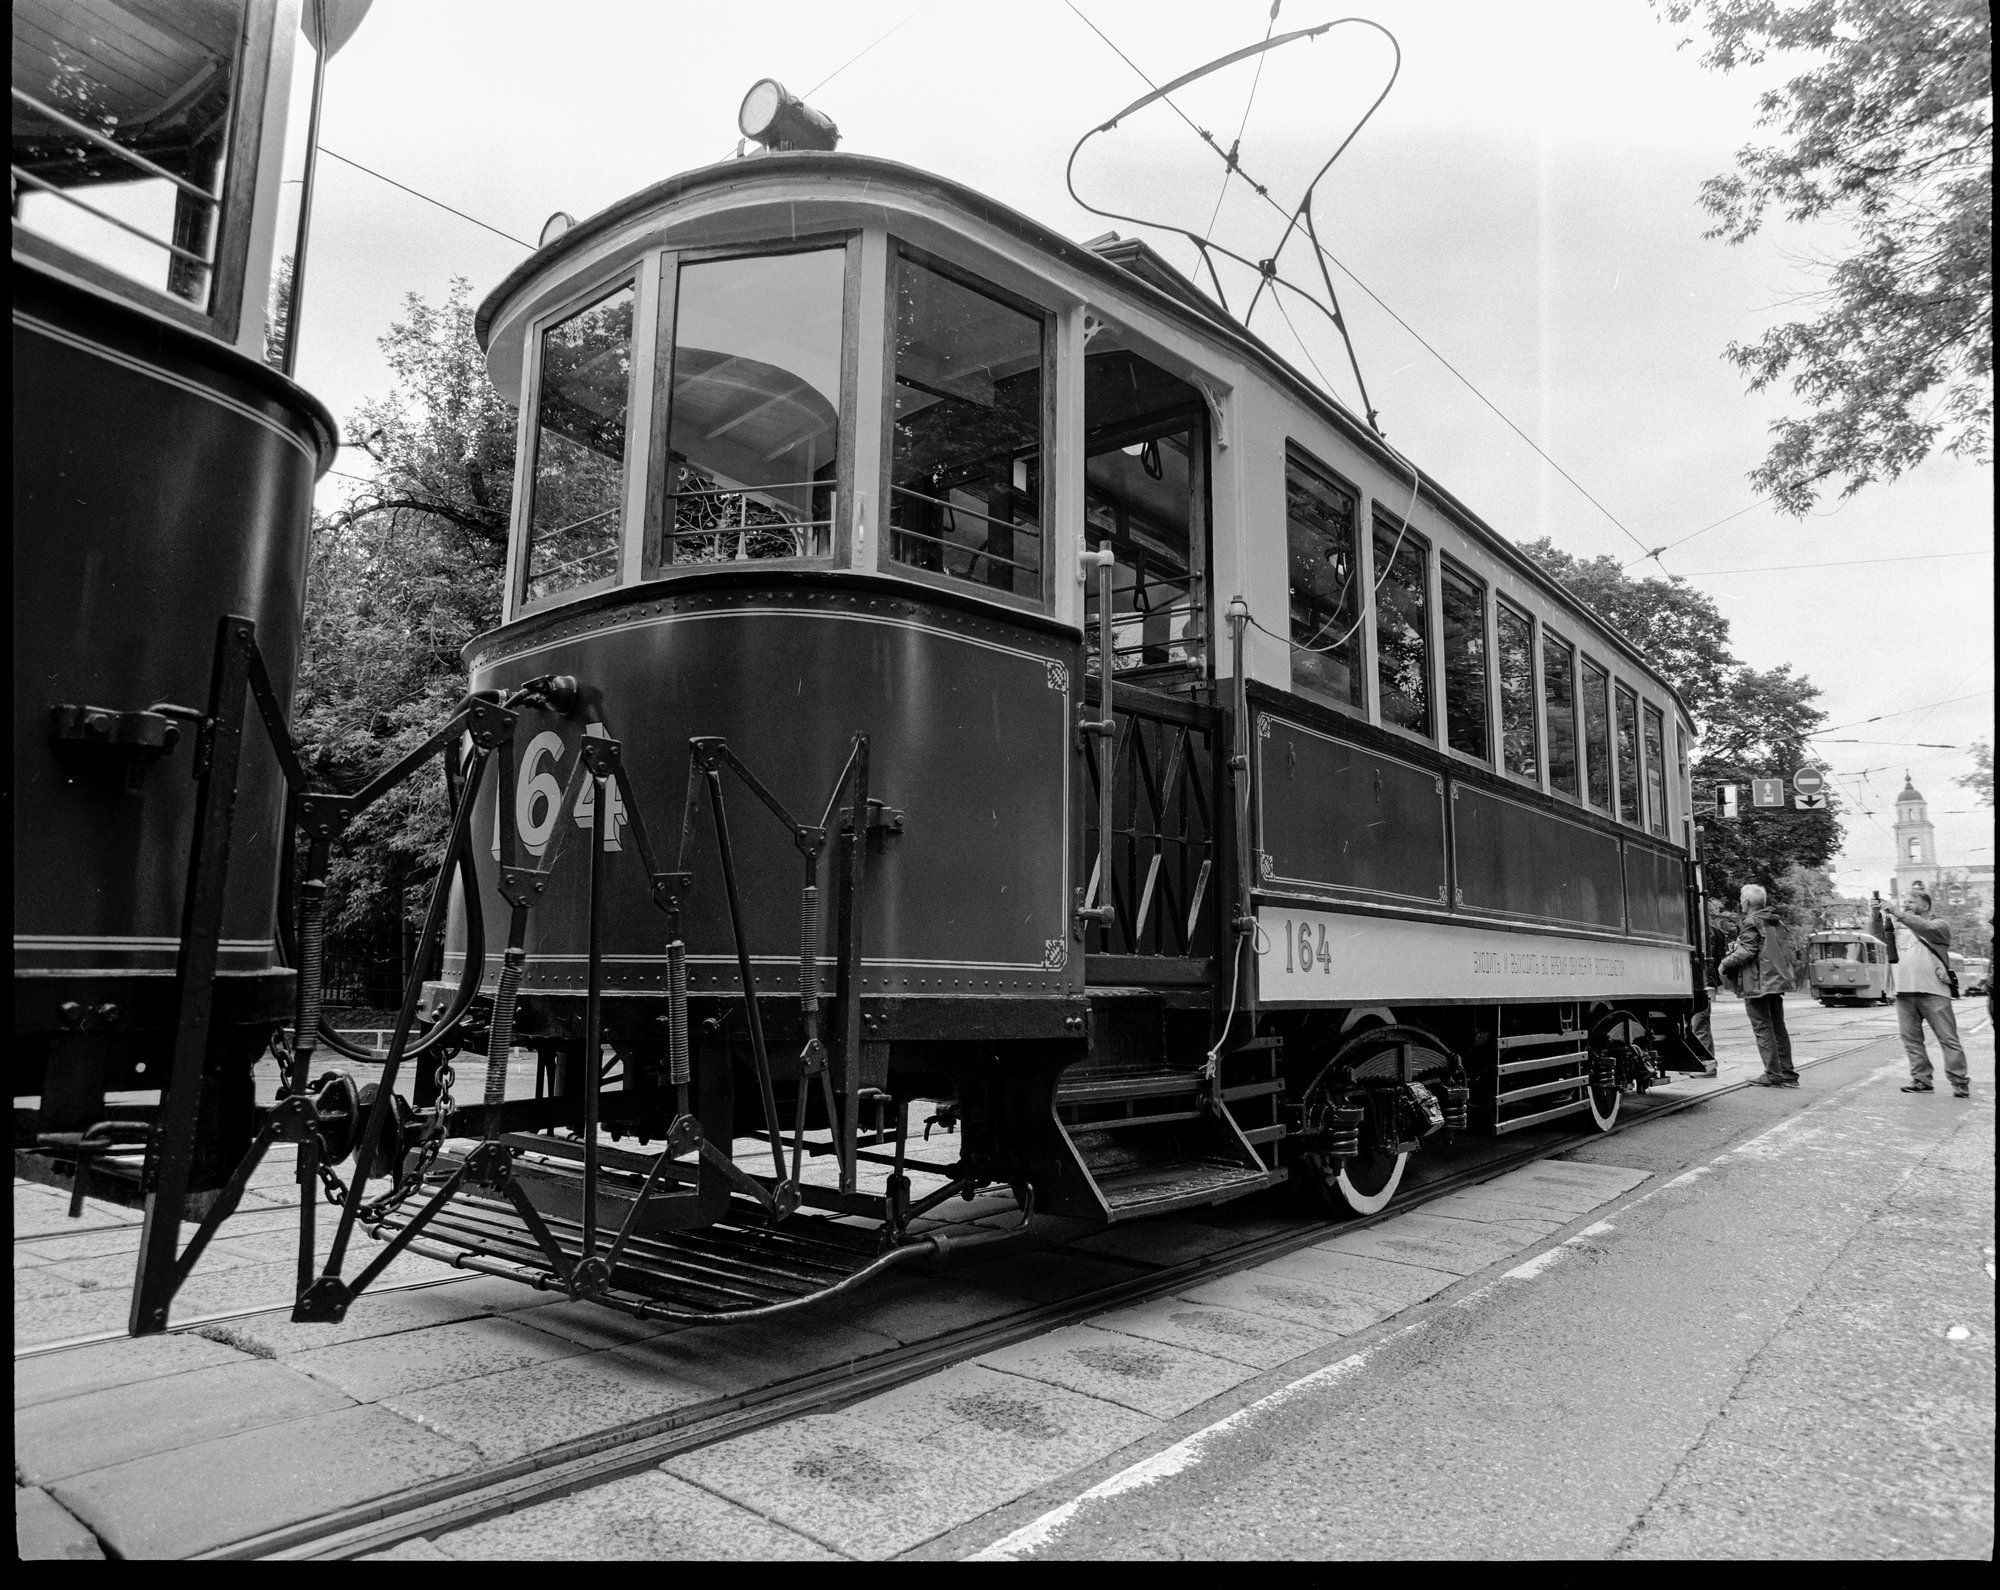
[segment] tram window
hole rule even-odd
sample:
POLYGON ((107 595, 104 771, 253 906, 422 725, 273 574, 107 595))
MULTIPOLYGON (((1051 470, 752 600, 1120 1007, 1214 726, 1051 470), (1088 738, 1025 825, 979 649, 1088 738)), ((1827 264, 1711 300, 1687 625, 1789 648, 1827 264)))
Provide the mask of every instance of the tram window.
POLYGON ((1574 653, 1570 645, 1543 631, 1543 694, 1547 725, 1547 749, 1550 788, 1573 797, 1579 794, 1574 693, 1572 667, 1574 653))
POLYGON ((827 556, 831 553, 838 444, 845 250, 833 249, 701 261, 679 267, 675 297, 667 511, 663 512, 657 562, 675 565, 827 556))
POLYGON ((1615 687, 1616 708, 1618 817, 1636 825, 1642 823, 1639 801, 1639 732, 1636 696, 1622 684, 1615 687))
POLYGON ((899 253, 894 263, 895 360, 890 498, 890 556, 898 564, 1039 602, 1044 596, 1042 513, 1044 324, 1041 319, 899 253))
MULTIPOLYGON (((1205 662, 1203 577, 1206 551, 1207 457, 1205 406, 1199 390, 1121 344, 1117 328, 1105 326, 1093 335, 1085 360, 1085 513, 1087 546, 1113 549, 1113 662, 1120 674, 1142 674, 1157 687, 1170 688, 1205 662)), ((1094 653, 1098 591, 1095 579, 1085 586, 1086 638, 1094 653)))
POLYGON ((1365 710, 1362 660, 1360 566, 1357 556, 1357 496, 1294 452, 1287 459, 1288 600, 1294 687, 1358 710, 1365 710))
POLYGON ((239 57, 248 6, 245 0, 218 0, 169 6, 108 0, 79 5, 63 0, 14 0, 12 153, 16 226, 122 278, 171 296, 203 313, 230 307, 210 302, 222 260, 218 248, 239 57))
POLYGON ((617 571, 624 502, 624 470, 635 288, 629 281, 542 332, 531 508, 525 563, 524 600, 529 602, 614 577, 617 571))
POLYGON ((1605 671, 1585 657, 1582 664, 1582 678, 1587 799, 1590 805, 1608 811, 1611 807, 1609 680, 1605 671))
POLYGON ((1647 702, 1643 709, 1643 725, 1647 798, 1648 825, 1653 832, 1664 835, 1668 828, 1666 796, 1664 723, 1661 710, 1647 702))
POLYGON ((1538 778, 1536 738, 1536 689, 1533 654, 1533 619, 1502 601, 1498 607, 1498 652, 1504 765, 1507 771, 1531 780, 1538 778))
POLYGON ((1444 653, 1446 734, 1448 747, 1483 761, 1490 759, 1487 650, 1484 585, 1446 561, 1441 570, 1442 600, 1442 642, 1444 653))
POLYGON ((1682 801, 1684 818, 1692 808, 1692 797, 1688 750, 1688 739, 1685 725, 1677 722, 1676 726, 1678 783, 1677 789, 1682 801))
POLYGON ((1418 533, 1400 524, 1378 509, 1374 514, 1374 536, 1377 667, 1381 721, 1429 739, 1433 734, 1429 685, 1428 542, 1418 533))

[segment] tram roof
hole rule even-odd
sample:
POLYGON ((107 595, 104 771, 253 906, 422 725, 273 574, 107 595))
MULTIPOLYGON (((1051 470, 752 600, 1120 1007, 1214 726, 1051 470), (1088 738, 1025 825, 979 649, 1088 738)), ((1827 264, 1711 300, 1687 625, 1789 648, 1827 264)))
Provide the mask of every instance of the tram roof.
MULTIPOLYGON (((680 200, 715 189, 818 177, 859 183, 865 196, 887 189, 951 206, 1176 321, 1257 366, 1385 468, 1401 472, 1407 466, 1353 412, 1309 380, 1269 344, 1182 278, 1182 290, 1173 290, 1123 262, 1130 247, 1114 247, 1109 257, 1059 234, 1032 217, 959 182, 895 161, 848 152, 769 151, 687 170, 643 188, 589 216, 518 264, 481 302, 475 314, 475 333, 483 352, 502 311, 533 282, 561 262, 630 223, 680 200)), ((1612 622, 1575 595, 1425 470, 1420 494, 1554 600, 1591 616, 1612 648, 1644 670, 1692 721, 1684 699, 1643 654, 1623 639, 1612 622)), ((1147 248, 1158 269, 1172 270, 1147 248)))

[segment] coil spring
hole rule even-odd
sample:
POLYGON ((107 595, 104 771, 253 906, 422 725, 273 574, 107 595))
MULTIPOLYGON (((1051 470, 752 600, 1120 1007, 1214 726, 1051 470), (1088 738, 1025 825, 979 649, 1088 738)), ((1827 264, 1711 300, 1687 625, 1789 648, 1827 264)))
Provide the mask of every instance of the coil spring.
POLYGON ((301 908, 299 991, 300 1003, 298 1027, 293 1039, 294 1072, 298 1085, 302 1085, 316 1046, 322 1007, 324 950, 324 885, 315 879, 304 884, 301 908))
POLYGON ((506 954, 496 996, 489 1042, 484 1101, 489 1107, 504 1103, 507 1071, 512 1045, 512 1036, 518 992, 524 970, 525 950, 511 946, 506 954))
POLYGON ((1329 1108, 1325 1116, 1324 1152, 1328 1158, 1346 1159, 1358 1157, 1361 1151, 1360 1136, 1366 1111, 1360 1106, 1337 1105, 1329 1108))
POLYGON ((819 974, 818 961, 819 931, 819 891, 816 884, 808 884, 803 888, 801 902, 801 929, 799 975, 799 992, 803 1011, 809 1016, 817 1014, 819 1004, 819 974))
POLYGON ((669 1059, 668 1082, 671 1086, 685 1085, 690 1079, 688 1040, 686 953, 684 942, 676 940, 667 945, 669 980, 669 1059))
POLYGON ((1435 1089, 1442 1107, 1444 1129, 1455 1132, 1467 1130, 1469 1124, 1469 1106, 1470 1090, 1468 1086, 1453 1084, 1443 1084, 1435 1089))

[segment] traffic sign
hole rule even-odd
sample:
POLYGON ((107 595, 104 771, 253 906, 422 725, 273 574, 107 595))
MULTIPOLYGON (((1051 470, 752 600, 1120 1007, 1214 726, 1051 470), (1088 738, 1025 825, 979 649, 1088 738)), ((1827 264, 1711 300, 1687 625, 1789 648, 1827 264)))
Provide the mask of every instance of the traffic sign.
POLYGON ((1810 768, 1801 768, 1794 773, 1792 782, 1795 790, 1801 796, 1815 796, 1821 794, 1825 787, 1825 780, 1819 772, 1810 768))
POLYGON ((1829 798, 1821 794, 1799 794, 1793 798, 1796 809, 1805 811, 1829 810, 1829 798))
POLYGON ((1782 808, 1785 804, 1784 780, 1775 778, 1756 778, 1752 781, 1753 806, 1761 808, 1770 807, 1782 808))

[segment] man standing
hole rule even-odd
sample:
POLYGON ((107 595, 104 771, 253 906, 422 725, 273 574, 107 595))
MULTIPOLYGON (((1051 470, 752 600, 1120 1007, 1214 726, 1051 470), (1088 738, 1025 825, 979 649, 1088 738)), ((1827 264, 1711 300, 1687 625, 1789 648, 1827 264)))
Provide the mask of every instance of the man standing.
POLYGON ((1910 1063, 1911 1079, 1901 1090, 1910 1093, 1934 1092, 1933 1069, 1924 1034, 1926 1024, 1937 1037, 1954 1096, 1969 1097, 1969 1069, 1958 1034, 1946 971, 1951 935, 1949 925, 1933 919, 1931 895, 1918 886, 1906 893, 1904 909, 1884 904, 1882 914, 1894 922, 1897 953, 1896 1002, 1899 1031, 1910 1063))
POLYGON ((1765 1069, 1754 1085, 1778 1087, 1799 1087, 1782 1006, 1783 995, 1793 984, 1791 937, 1778 912, 1769 908, 1766 889, 1750 883, 1741 889, 1742 924, 1735 947, 1719 964, 1718 971, 1725 982, 1733 980, 1742 997, 1765 1069))

